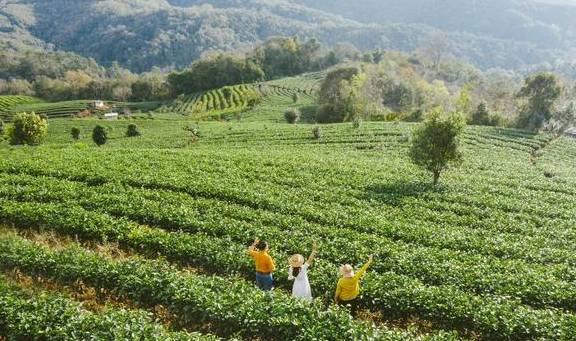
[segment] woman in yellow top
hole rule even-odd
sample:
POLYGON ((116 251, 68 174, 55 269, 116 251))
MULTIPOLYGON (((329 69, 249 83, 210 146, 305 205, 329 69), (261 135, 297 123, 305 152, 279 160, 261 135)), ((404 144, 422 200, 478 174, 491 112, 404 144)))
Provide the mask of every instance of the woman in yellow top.
POLYGON ((269 291, 273 289, 273 278, 272 273, 276 268, 273 260, 268 253, 269 249, 268 243, 260 240, 256 238, 253 243, 248 250, 248 254, 254 259, 255 263, 256 279, 256 283, 259 288, 265 291, 269 291))
POLYGON ((360 280, 370 265, 373 261, 373 256, 370 256, 367 262, 355 273, 351 265, 347 264, 340 267, 340 272, 342 276, 338 282, 334 298, 336 303, 340 305, 351 305, 353 314, 356 312, 356 300, 360 292, 360 280))

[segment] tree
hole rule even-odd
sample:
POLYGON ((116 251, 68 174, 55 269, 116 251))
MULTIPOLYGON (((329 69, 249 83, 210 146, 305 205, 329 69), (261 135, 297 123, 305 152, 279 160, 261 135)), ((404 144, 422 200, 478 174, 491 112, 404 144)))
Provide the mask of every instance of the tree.
POLYGON ((292 96, 293 103, 297 103, 299 100, 299 94, 296 92, 294 92, 292 96))
POLYGON ((488 111, 486 103, 482 102, 478 106, 476 110, 472 115, 471 117, 470 124, 475 125, 491 125, 491 121, 489 112, 488 111))
POLYGON ((433 176, 433 184, 437 186, 441 173, 451 164, 457 164, 462 161, 462 156, 458 148, 458 137, 464 131, 465 122, 461 113, 453 113, 447 117, 442 117, 440 110, 431 113, 423 124, 418 127, 414 132, 412 146, 410 150, 410 157, 415 164, 431 172, 433 176))
POLYGON ((9 131, 10 143, 14 145, 18 145, 22 144, 27 145, 37 145, 41 143, 47 134, 48 130, 48 124, 46 120, 32 112, 33 113, 20 113, 15 116, 12 126, 9 131))
POLYGON ((333 123, 342 122, 348 119, 349 120, 356 116, 361 109, 361 105, 358 94, 365 80, 365 76, 358 67, 341 67, 328 73, 321 85, 319 96, 319 101, 321 105, 318 108, 316 115, 316 120, 321 123, 333 123))
POLYGON ((74 126, 71 130, 71 135, 74 140, 79 140, 81 132, 79 128, 75 127, 74 126))
POLYGON ((576 126, 576 102, 570 102, 560 107, 554 111, 553 115, 549 122, 547 123, 545 129, 554 133, 557 137, 563 134, 569 129, 576 126))
POLYGON ((556 101, 560 96, 562 92, 562 88, 558 80, 554 74, 546 73, 542 73, 530 76, 525 79, 525 83, 518 93, 516 97, 526 98, 527 102, 521 110, 517 123, 517 127, 535 130, 539 129, 553 116, 553 107, 556 101))
POLYGON ((141 133, 137 125, 133 123, 132 123, 127 126, 126 136, 129 137, 134 137, 141 136, 141 133))
POLYGON ((291 108, 291 109, 286 110, 284 114, 285 119, 288 123, 293 124, 297 123, 300 120, 301 114, 299 110, 291 108))
POLYGON ((422 53, 431 60, 433 69, 438 72, 441 64, 444 57, 447 53, 450 47, 450 41, 445 33, 433 33, 427 41, 425 41, 421 48, 422 53))
POLYGON ((97 125, 93 130, 92 134, 92 138, 94 142, 95 142, 97 146, 101 146, 105 144, 107 142, 108 136, 107 138, 107 133, 105 128, 99 125, 97 125))
POLYGON ((132 96, 132 88, 129 86, 119 85, 112 89, 112 95, 114 99, 121 102, 125 102, 126 100, 132 96))
POLYGON ((0 141, 2 140, 4 133, 5 129, 3 120, 1 118, 0 121, 0 141))

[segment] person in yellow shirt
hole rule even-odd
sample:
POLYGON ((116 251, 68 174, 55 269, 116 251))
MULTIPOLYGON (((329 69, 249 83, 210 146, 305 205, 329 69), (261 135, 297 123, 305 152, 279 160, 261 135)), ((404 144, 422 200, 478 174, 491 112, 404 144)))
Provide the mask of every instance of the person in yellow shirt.
POLYGON ((275 265, 273 260, 269 254, 269 247, 267 242, 261 241, 257 238, 256 238, 253 243, 248 250, 248 254, 254 259, 255 263, 256 279, 256 283, 259 288, 265 291, 269 291, 273 289, 273 278, 272 274, 275 269, 275 265))
POLYGON ((355 273, 353 268, 350 264, 342 265, 340 268, 341 277, 338 282, 334 297, 336 304, 351 306, 353 315, 355 314, 356 308, 356 300, 360 293, 360 286, 359 282, 366 271, 373 261, 373 256, 370 256, 367 262, 355 273))

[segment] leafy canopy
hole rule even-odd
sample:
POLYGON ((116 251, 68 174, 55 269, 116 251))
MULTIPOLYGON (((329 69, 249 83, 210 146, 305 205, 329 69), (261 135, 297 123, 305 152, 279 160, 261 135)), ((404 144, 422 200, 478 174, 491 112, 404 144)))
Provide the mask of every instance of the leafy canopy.
POLYGON ((457 112, 444 116, 439 109, 430 113, 425 122, 414 131, 412 146, 410 150, 410 156, 414 164, 425 169, 433 174, 433 184, 437 184, 441 174, 450 164, 457 164, 461 162, 462 158, 461 152, 458 149, 458 136, 463 132, 465 125, 465 121, 462 114, 457 112))
POLYGON ((22 113, 16 114, 12 126, 9 131, 10 143, 14 145, 38 145, 43 141, 48 132, 48 124, 46 120, 40 116, 32 112, 33 113, 22 113))

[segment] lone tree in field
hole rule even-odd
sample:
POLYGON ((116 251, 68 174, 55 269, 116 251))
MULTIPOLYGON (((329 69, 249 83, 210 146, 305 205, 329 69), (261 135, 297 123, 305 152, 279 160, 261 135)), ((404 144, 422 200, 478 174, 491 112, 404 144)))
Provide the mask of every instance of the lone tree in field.
POLYGON ((107 138, 107 133, 104 127, 97 125, 93 130, 92 134, 92 138, 95 143, 99 146, 103 145, 107 142, 108 136, 107 138))
POLYGON ((136 124, 130 123, 127 128, 126 135, 128 137, 134 137, 141 136, 141 132, 140 132, 138 127, 136 124))
POLYGON ((3 138, 3 137, 5 129, 3 120, 0 119, 0 142, 3 138))
POLYGON ((71 130, 71 135, 74 140, 79 140, 81 132, 79 128, 75 127, 74 126, 71 130))
POLYGON ((458 136, 463 132, 465 125, 465 121, 462 115, 458 113, 454 113, 444 118, 438 110, 431 113, 424 123, 414 131, 412 146, 410 152, 410 157, 415 164, 431 172, 433 176, 433 184, 437 186, 441 173, 451 164, 457 164, 461 162, 462 156, 458 148, 458 136))
POLYGON ((301 118, 301 114, 299 110, 291 108, 292 109, 287 109, 284 114, 284 117, 287 122, 291 124, 295 124, 295 123, 299 122, 300 118, 301 118))
POLYGON ((562 89, 557 78, 554 74, 546 73, 541 73, 527 78, 524 85, 517 94, 518 97, 527 99, 527 103, 521 110, 517 125, 520 128, 525 128, 535 130, 541 129, 543 125, 553 117, 553 108, 556 101, 561 95, 562 89))
POLYGON ((14 145, 37 145, 41 143, 47 134, 48 130, 48 124, 46 120, 34 113, 20 113, 15 116, 12 127, 10 127, 9 133, 10 143, 14 145))

